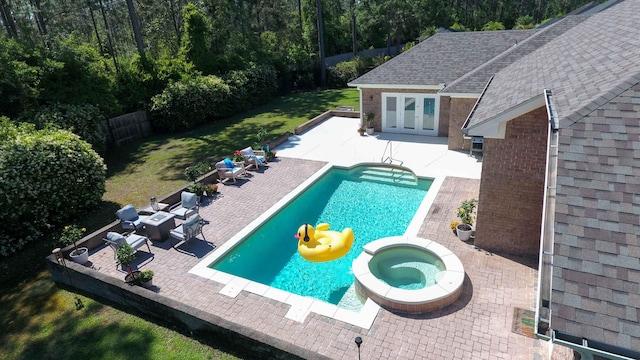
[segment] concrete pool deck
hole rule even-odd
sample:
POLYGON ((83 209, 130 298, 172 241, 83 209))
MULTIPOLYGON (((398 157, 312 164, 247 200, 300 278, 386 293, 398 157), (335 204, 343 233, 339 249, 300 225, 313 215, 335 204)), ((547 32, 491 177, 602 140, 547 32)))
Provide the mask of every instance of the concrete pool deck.
MULTIPOLYGON (((168 241, 152 244, 153 257, 140 250, 134 264, 142 270, 153 269, 156 273, 153 291, 160 296, 196 309, 211 319, 219 319, 241 334, 282 349, 300 357, 312 357, 338 359, 355 359, 359 354, 353 339, 359 335, 363 340, 359 353, 363 359, 543 359, 546 355, 546 343, 511 332, 514 307, 534 309, 537 273, 537 259, 504 256, 487 252, 459 240, 449 228, 449 223, 457 218, 453 211, 462 200, 478 196, 479 183, 479 161, 465 153, 449 152, 441 139, 404 137, 400 135, 380 134, 376 137, 361 137, 356 133, 357 126, 342 118, 332 118, 275 149, 279 158, 235 184, 221 184, 219 197, 203 203, 199 213, 209 222, 203 227, 207 242, 194 240, 189 248, 183 244, 174 249, 168 241), (422 315, 401 315, 379 308, 369 329, 311 312, 301 322, 286 317, 292 305, 242 289, 233 297, 221 292, 227 285, 198 276, 188 271, 243 229, 329 162, 379 161, 389 137, 393 137, 394 157, 403 160, 405 165, 416 169, 416 174, 441 178, 439 188, 416 230, 416 235, 439 243, 457 255, 464 265, 466 274, 461 297, 448 307, 422 315)), ((112 249, 102 246, 91 253, 90 259, 96 272, 122 280, 125 272, 115 265, 112 249)))

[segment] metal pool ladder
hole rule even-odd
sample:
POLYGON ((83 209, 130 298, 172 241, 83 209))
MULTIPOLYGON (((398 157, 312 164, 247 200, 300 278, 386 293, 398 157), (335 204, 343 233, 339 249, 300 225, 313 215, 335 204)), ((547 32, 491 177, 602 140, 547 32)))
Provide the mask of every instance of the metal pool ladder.
POLYGON ((381 158, 381 162, 385 163, 394 164, 394 162, 399 165, 403 165, 403 161, 393 158, 393 149, 392 142, 390 139, 387 143, 384 151, 381 158), (387 149, 389 153, 390 154, 386 157, 385 157, 387 153, 387 149))

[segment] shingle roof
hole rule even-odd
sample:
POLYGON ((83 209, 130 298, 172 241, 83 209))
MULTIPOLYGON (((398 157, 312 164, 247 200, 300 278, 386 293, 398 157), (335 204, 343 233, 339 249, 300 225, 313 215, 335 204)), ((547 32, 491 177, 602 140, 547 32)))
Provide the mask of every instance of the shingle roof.
POLYGON ((441 92, 444 93, 481 93, 490 77, 509 65, 539 48, 543 46, 552 40, 586 19, 588 16, 582 15, 580 16, 568 16, 556 22, 551 26, 546 27, 538 31, 529 37, 509 48, 499 55, 459 78, 447 85, 441 92))
POLYGON ((640 17, 637 0, 627 0, 600 13, 593 15, 554 40, 496 74, 479 103, 468 127, 490 119, 542 93, 544 89, 551 89, 559 118, 566 121, 577 113, 578 118, 584 116, 582 109, 597 98, 622 85, 615 95, 628 88, 631 84, 623 84, 629 76, 640 70, 640 39, 638 35, 640 17), (632 12, 624 14, 622 8, 632 12))
POLYGON ((545 88, 552 91, 551 99, 560 124, 559 135, 552 292, 551 307, 551 328, 596 343, 607 344, 637 351, 640 347, 640 173, 640 39, 640 0, 626 0, 590 17, 551 42, 496 74, 477 106, 468 127, 490 121, 540 95, 545 88))
POLYGON ((439 33, 420 43, 401 55, 396 57, 349 83, 353 86, 375 84, 428 86, 450 83, 464 74, 488 61, 515 44, 534 34, 538 30, 510 30, 506 31, 439 33))

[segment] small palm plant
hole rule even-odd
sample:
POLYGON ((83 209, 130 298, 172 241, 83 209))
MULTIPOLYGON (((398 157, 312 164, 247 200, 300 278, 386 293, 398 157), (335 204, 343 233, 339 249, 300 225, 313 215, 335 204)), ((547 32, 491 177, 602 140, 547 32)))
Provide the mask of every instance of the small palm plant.
POLYGON ((130 265, 135 259, 135 250, 130 245, 125 243, 120 246, 116 252, 117 264, 126 267, 128 274, 131 275, 132 273, 130 265))

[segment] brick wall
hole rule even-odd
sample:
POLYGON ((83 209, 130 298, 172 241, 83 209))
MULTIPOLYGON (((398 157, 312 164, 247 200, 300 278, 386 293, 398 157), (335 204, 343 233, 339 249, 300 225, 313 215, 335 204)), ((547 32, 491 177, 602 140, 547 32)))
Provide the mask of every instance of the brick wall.
POLYGON ((516 254, 538 254, 545 175, 548 120, 544 106, 508 122, 504 139, 485 139, 483 158, 482 175, 477 216, 475 245, 486 250, 516 254))
MULTIPOLYGON (((470 140, 464 140, 461 129, 464 123, 477 100, 476 98, 448 98, 446 99, 450 99, 447 111, 448 119, 448 150, 469 150, 470 144, 470 140)), ((441 100, 441 120, 442 118, 443 110, 445 102, 444 103, 444 96, 441 100)))

